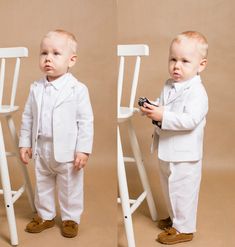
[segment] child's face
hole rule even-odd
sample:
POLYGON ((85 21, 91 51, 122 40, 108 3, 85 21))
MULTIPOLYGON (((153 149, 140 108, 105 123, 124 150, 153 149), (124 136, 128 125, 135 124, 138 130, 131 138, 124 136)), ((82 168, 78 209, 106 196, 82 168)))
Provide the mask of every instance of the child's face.
POLYGON ((57 34, 55 34, 48 37, 46 37, 42 40, 40 50, 40 54, 39 65, 41 70, 47 77, 47 81, 52 81, 58 78, 69 71, 67 70, 74 65, 76 61, 76 56, 72 51, 71 47, 69 46, 69 42, 67 37, 63 35, 57 34))
POLYGON ((203 71, 206 66, 206 64, 207 60, 202 58, 202 57, 198 49, 196 41, 192 40, 185 39, 178 42, 173 42, 170 48, 169 61, 168 65, 169 73, 172 79, 176 82, 186 81, 186 80, 190 79, 202 71, 203 71))

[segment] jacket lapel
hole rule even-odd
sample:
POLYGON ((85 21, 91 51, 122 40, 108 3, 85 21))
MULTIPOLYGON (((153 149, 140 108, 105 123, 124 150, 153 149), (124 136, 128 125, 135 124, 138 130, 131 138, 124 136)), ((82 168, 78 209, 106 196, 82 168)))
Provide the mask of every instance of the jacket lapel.
POLYGON ((169 83, 168 86, 166 89, 166 93, 164 95, 165 104, 168 104, 175 100, 177 98, 181 96, 184 92, 184 91, 189 89, 193 83, 196 83, 201 82, 200 76, 196 76, 190 80, 177 92, 173 95, 172 96, 172 97, 167 98, 171 89, 171 85, 169 83))
POLYGON ((55 107, 57 107, 67 99, 65 98, 68 98, 71 94, 75 85, 75 82, 72 80, 67 80, 64 87, 62 88, 60 93, 56 100, 54 108, 55 107))
MULTIPOLYGON (((185 87, 182 88, 173 95, 168 98, 166 102, 167 102, 167 104, 171 103, 173 101, 180 96, 181 96, 185 89, 185 87)), ((169 89, 168 91, 168 95, 169 93, 171 89, 169 89)))
POLYGON ((38 113, 40 114, 42 100, 44 85, 43 87, 43 83, 41 83, 35 82, 35 86, 34 91, 33 90, 35 100, 37 105, 38 113))
POLYGON ((164 87, 163 99, 164 103, 163 101, 163 105, 166 105, 167 103, 169 93, 170 87, 171 86, 167 84, 165 88, 164 87))

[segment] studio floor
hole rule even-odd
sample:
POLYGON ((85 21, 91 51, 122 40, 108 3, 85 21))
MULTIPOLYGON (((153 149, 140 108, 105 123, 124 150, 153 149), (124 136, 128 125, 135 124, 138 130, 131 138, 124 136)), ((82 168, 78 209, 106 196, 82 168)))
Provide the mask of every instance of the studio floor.
MULTIPOLYGON (((39 247, 43 246, 47 247, 73 247, 77 246, 86 247, 127 247, 121 209, 116 203, 116 183, 112 182, 116 179, 115 173, 106 167, 89 167, 86 172, 85 179, 85 190, 86 194, 85 199, 85 210, 82 219, 82 223, 80 227, 80 233, 78 237, 73 239, 68 239, 61 236, 59 227, 60 223, 59 216, 57 219, 57 226, 39 234, 29 234, 24 231, 25 226, 31 218, 32 214, 25 196, 19 199, 15 205, 15 209, 19 238, 19 246, 26 247, 39 247), (99 180, 97 175, 99 173, 99 180)), ((235 237, 234 233, 235 225, 235 213, 234 215, 235 201, 234 190, 235 186, 234 171, 208 171, 203 171, 203 178, 201 186, 198 214, 198 223, 197 232, 193 241, 176 245, 176 246, 201 247, 206 247, 210 246, 217 247, 233 247, 235 242, 235 237)), ((154 240, 160 231, 156 226, 156 223, 150 219, 146 203, 145 203, 133 214, 133 219, 136 242, 136 247, 151 247, 164 246, 154 240)), ((9 240, 9 234, 5 211, 3 205, 3 199, 1 196, 0 203, 0 247, 6 247, 11 246, 9 240)), ((155 201, 159 212, 159 217, 165 217, 162 212, 163 203, 155 201)), ((153 191, 155 192, 153 184, 153 191)))
MULTIPOLYGON (((31 234, 24 231, 26 225, 31 219, 33 215, 32 213, 26 196, 19 199, 15 204, 15 211, 19 240, 19 247, 73 247, 77 246, 84 247, 111 247, 116 246, 117 241, 116 226, 116 214, 117 210, 116 203, 116 175, 113 168, 94 164, 89 164, 85 172, 85 209, 82 218, 78 236, 76 238, 70 239, 62 237, 60 233, 60 218, 57 216, 56 226, 38 234, 31 234)), ((1 195, 0 200, 0 247, 10 247, 9 233, 5 210, 3 206, 3 198, 1 195)))
MULTIPOLYGON (((203 171, 203 180, 202 180, 198 213, 198 221, 197 232, 192 242, 178 244, 174 246, 200 247, 207 247, 211 246, 216 247, 233 247, 235 243, 235 236, 234 232, 235 226, 235 215, 234 211, 235 207, 235 201, 234 190, 235 186, 234 171, 227 172, 217 171, 210 172, 208 171, 203 171)), ((155 241, 155 237, 162 231, 156 227, 156 223, 151 220, 146 209, 147 207, 145 203, 133 214, 133 220, 136 243, 136 247, 150 247, 165 246, 155 241)), ((126 247, 127 245, 122 218, 121 206, 119 207, 118 214, 118 247, 126 247)))

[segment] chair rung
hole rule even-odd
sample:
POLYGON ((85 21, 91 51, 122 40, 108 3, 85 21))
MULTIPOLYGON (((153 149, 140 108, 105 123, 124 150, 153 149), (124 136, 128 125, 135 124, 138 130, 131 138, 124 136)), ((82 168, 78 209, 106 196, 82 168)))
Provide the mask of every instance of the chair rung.
POLYGON ((25 190, 25 185, 24 185, 17 191, 16 192, 13 197, 12 200, 14 204, 16 200, 19 199, 19 198, 23 193, 25 190))
MULTIPOLYGON (((129 199, 129 203, 132 204, 134 204, 136 201, 136 199, 129 199)), ((117 199, 118 204, 119 203, 121 203, 121 198, 119 196, 117 199)))
MULTIPOLYGON (((129 199, 129 203, 132 204, 134 204, 136 201, 136 199, 129 199)), ((119 203, 121 203, 121 198, 119 196, 117 199, 118 204, 119 203)))
POLYGON ((134 158, 132 157, 124 157, 124 162, 136 162, 134 158))
MULTIPOLYGON (((14 203, 22 194, 25 190, 25 185, 24 185, 21 187, 16 191, 11 191, 12 197, 12 202, 14 203)), ((2 194, 4 194, 3 189, 0 189, 0 194, 4 195, 2 194)))
POLYGON ((147 196, 147 192, 145 191, 135 200, 133 201, 136 201, 132 204, 131 209, 131 214, 137 209, 146 197, 147 196))
POLYGON ((133 204, 138 200, 136 199, 129 199, 129 203, 132 204, 133 204))
POLYGON ((12 152, 6 152, 6 156, 11 157, 17 156, 16 155, 16 153, 12 152))
MULTIPOLYGON (((11 194, 14 195, 18 192, 16 191, 11 191, 11 194)), ((0 194, 4 194, 3 189, 0 189, 0 194)))
MULTIPOLYGON (((130 208, 131 210, 131 214, 137 209, 146 197, 147 196, 147 192, 145 191, 136 199, 129 199, 129 203, 132 204, 130 208)), ((117 199, 117 202, 121 204, 121 200, 119 196, 117 199)))

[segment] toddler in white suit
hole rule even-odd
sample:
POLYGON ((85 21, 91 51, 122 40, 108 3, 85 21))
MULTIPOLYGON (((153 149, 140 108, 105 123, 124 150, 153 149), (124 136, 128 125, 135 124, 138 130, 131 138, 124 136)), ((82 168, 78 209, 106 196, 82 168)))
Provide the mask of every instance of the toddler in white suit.
POLYGON ((152 150, 158 147, 158 155, 160 162, 160 178, 168 211, 170 217, 159 222, 159 227, 165 231, 159 234, 157 240, 164 244, 173 244, 193 240, 193 234, 196 230, 196 218, 199 192, 201 177, 201 171, 203 148, 203 141, 204 129, 206 121, 205 117, 208 111, 208 97, 199 75, 206 67, 208 46, 206 39, 202 34, 194 31, 187 31, 180 34, 172 41, 169 52, 169 61, 168 66, 170 77, 166 82, 160 97, 156 103, 159 107, 145 103, 141 109, 144 114, 151 119, 157 121, 153 137, 152 150))
POLYGON ((70 74, 68 71, 76 62, 77 42, 73 34, 63 30, 50 31, 50 32, 44 36, 41 42, 39 63, 41 71, 45 75, 43 79, 34 82, 31 86, 29 96, 26 103, 22 118, 19 143, 21 160, 26 164, 28 163, 28 158, 34 157, 35 165, 36 186, 35 195, 35 204, 37 211, 37 215, 26 227, 26 231, 32 233, 38 233, 55 225, 56 210, 55 195, 55 191, 57 188, 58 198, 62 221, 61 234, 66 237, 75 237, 78 232, 78 226, 83 209, 83 168, 87 163, 89 155, 92 151, 93 133, 93 115, 87 87, 70 74))

